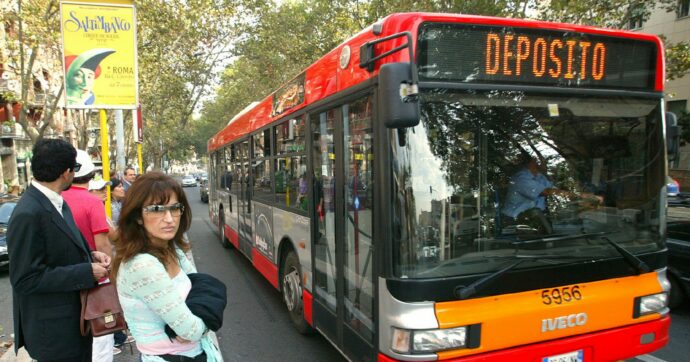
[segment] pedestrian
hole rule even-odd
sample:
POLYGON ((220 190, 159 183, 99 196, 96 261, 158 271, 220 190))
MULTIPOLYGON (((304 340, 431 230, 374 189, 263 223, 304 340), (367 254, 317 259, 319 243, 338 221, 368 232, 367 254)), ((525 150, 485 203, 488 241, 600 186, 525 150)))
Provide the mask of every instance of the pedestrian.
POLYGON ((135 170, 131 167, 127 167, 124 172, 123 181, 122 179, 125 192, 127 192, 130 187, 137 178, 137 175, 135 170))
MULTIPOLYGON (((123 184, 118 178, 112 177, 110 181, 111 191, 111 218, 109 221, 109 225, 111 230, 109 233, 109 238, 113 244, 119 237, 119 233, 117 229, 117 225, 119 220, 120 212, 125 195, 123 184)), ((125 344, 133 342, 134 338, 121 331, 119 331, 114 333, 114 347, 119 350, 125 344)))
POLYGON ((10 278, 13 294, 13 310, 15 338, 15 353, 23 346, 32 358, 38 361, 91 361, 92 336, 81 336, 80 329, 81 304, 80 291, 95 287, 97 280, 109 276, 110 258, 106 253, 90 250, 86 241, 77 228, 69 207, 60 194, 71 185, 75 172, 80 171, 81 166, 76 160, 76 150, 68 142, 57 139, 40 139, 32 149, 31 168, 34 179, 16 206, 8 226, 7 240, 10 257, 10 278))
POLYGON ((193 286, 187 274, 196 273, 195 267, 185 254, 191 249, 183 237, 191 224, 191 211, 185 194, 177 181, 161 172, 151 172, 141 176, 126 194, 119 222, 120 239, 115 243, 114 272, 120 302, 131 333, 137 341, 136 345, 142 356, 142 361, 218 361, 223 360, 207 333, 208 329, 203 320, 192 313, 184 302, 193 286), (178 335, 174 338, 169 338, 164 331, 167 324, 178 335))
MULTIPOLYGON (((102 198, 90 193, 88 189, 95 176, 95 167, 88 153, 83 150, 77 150, 77 162, 81 164, 80 170, 75 172, 73 182, 70 188, 63 192, 63 198, 72 211, 76 225, 86 239, 90 249, 102 252, 112 257, 112 246, 107 234, 110 230, 102 198)), ((113 354, 120 354, 120 350, 115 348, 113 334, 93 338, 93 362, 105 362, 112 361, 113 354)))
POLYGON ((107 198, 107 192, 106 187, 110 184, 101 178, 98 179, 94 178, 88 182, 88 192, 105 202, 107 198))
POLYGON ((124 201, 125 195, 124 185, 122 181, 116 177, 112 177, 110 182, 111 184, 111 219, 116 227, 118 223, 123 201, 124 201))

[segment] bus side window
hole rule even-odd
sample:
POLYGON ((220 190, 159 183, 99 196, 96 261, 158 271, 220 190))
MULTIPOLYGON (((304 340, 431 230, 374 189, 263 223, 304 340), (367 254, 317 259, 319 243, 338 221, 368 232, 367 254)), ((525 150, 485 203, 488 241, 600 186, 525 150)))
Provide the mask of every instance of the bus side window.
POLYGON ((306 156, 302 155, 277 158, 275 162, 275 202, 279 205, 294 209, 307 210, 307 181, 306 156))
POLYGON ((273 190, 271 180, 271 174, 270 159, 266 159, 262 160, 253 161, 253 176, 252 181, 253 196, 255 200, 263 203, 272 204, 272 196, 273 190))

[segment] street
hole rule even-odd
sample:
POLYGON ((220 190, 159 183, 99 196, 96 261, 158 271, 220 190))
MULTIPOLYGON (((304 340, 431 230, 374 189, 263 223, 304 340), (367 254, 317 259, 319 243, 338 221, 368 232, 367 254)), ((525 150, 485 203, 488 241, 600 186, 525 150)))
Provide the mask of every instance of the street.
MULTIPOLYGON (((193 246, 193 255, 199 271, 216 276, 226 284, 228 292, 228 300, 223 327, 217 334, 225 361, 335 361, 344 360, 336 349, 317 332, 303 337, 293 329, 279 293, 254 269, 249 261, 234 250, 225 249, 218 243, 216 235, 209 221, 207 204, 201 203, 197 187, 185 188, 193 213, 193 221, 189 236, 193 246)), ((630 361, 660 361, 678 362, 687 361, 690 351, 690 306, 686 306, 672 313, 671 338, 669 345, 650 356, 642 356, 630 361)), ((0 326, 4 327, 4 331, 0 333, 0 345, 9 340, 12 332, 11 301, 11 293, 8 272, 0 272, 0 326)), ((5 351, 1 348, 0 355, 5 351)))

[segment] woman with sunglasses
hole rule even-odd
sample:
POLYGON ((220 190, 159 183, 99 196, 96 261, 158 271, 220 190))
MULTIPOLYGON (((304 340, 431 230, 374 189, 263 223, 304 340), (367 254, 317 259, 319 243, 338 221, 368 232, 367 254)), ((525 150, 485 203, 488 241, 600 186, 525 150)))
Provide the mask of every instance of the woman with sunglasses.
POLYGON ((113 271, 120 301, 130 331, 142 356, 142 361, 216 361, 223 360, 207 334, 208 329, 203 320, 193 314, 184 302, 192 287, 188 274, 197 272, 185 253, 191 248, 183 237, 191 223, 191 212, 186 196, 179 184, 172 178, 160 172, 151 172, 140 177, 128 190, 121 210, 119 222, 120 239, 116 243, 113 271), (166 324, 178 335, 170 339, 165 332, 166 324))

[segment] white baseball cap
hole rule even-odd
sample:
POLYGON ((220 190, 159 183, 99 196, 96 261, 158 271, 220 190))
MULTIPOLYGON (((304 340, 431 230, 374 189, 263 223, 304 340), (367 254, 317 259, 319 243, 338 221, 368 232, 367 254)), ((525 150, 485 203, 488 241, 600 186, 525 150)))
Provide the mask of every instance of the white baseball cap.
POLYGON ((87 175, 95 170, 95 166, 91 160, 90 156, 86 151, 82 150, 77 150, 76 163, 82 165, 78 172, 75 172, 74 178, 82 177, 87 175))
POLYGON ((88 189, 89 191, 94 190, 100 190, 105 187, 105 186, 111 184, 103 179, 101 179, 95 180, 97 179, 93 179, 89 181, 88 185, 88 189))

